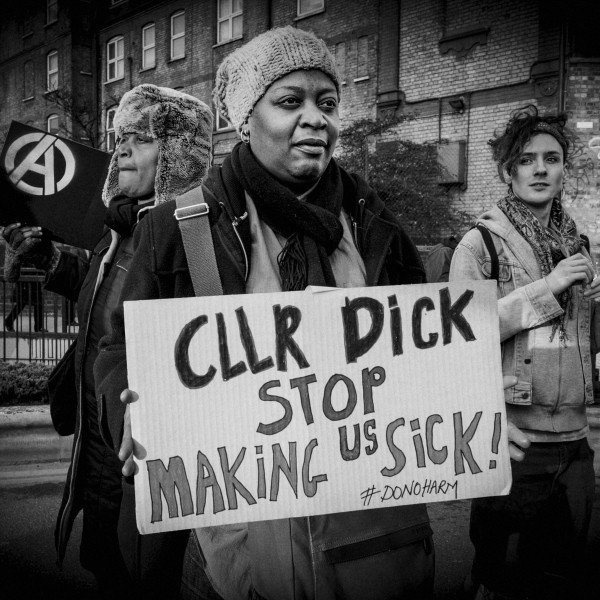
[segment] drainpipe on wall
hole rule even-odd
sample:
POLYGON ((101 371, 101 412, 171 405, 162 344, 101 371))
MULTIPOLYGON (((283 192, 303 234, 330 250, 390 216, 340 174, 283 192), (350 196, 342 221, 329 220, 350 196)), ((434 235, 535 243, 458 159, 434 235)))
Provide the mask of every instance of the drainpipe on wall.
POLYGON ((558 112, 560 113, 565 110, 565 104, 566 58, 567 28, 567 24, 563 22, 560 27, 559 46, 559 77, 558 88, 559 86, 558 95, 558 112))

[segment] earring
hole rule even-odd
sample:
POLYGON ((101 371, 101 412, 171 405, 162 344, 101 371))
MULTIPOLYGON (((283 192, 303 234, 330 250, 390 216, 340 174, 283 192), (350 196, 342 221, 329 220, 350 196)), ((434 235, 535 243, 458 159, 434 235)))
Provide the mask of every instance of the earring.
POLYGON ((245 129, 242 129, 240 133, 240 136, 243 143, 248 144, 249 144, 250 140, 250 135, 249 130, 245 129))

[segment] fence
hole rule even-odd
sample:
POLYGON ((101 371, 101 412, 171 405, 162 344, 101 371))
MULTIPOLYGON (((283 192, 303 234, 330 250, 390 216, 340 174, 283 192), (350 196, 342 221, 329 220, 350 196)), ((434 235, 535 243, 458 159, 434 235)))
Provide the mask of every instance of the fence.
POLYGON ((23 269, 21 277, 17 283, 9 283, 0 277, 3 322, 2 335, 2 357, 4 361, 41 362, 52 364, 58 362, 78 333, 78 325, 76 318, 75 304, 61 296, 45 290, 43 286, 44 276, 31 269, 23 269))

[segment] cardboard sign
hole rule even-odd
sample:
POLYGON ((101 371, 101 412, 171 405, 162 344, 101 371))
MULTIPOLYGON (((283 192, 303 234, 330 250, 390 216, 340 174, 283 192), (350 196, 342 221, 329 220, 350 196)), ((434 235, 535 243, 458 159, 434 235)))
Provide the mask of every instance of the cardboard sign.
POLYGON ((13 120, 0 156, 0 226, 16 222, 24 224, 42 226, 57 241, 81 248, 93 250, 102 232, 105 208, 101 198, 102 187, 106 178, 110 155, 104 152, 14 121, 13 120))
POLYGON ((506 494, 511 482, 503 394, 495 281, 454 283, 127 302, 125 308, 129 386, 141 396, 131 407, 132 434, 145 450, 135 480, 137 524, 142 533, 242 522, 506 494))

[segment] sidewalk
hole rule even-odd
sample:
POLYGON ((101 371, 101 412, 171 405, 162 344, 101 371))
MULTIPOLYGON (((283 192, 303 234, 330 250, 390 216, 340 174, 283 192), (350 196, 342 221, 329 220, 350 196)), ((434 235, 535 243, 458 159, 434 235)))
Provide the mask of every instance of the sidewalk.
MULTIPOLYGON (((0 407, 0 485, 6 484, 12 472, 22 472, 28 465, 33 472, 42 468, 50 473, 54 470, 58 474, 65 474, 69 463, 73 436, 61 437, 55 431, 52 424, 48 405, 37 405, 35 406, 0 407)), ((600 437, 600 404, 588 407, 588 416, 591 432, 590 437, 596 438, 600 437)), ((596 457, 600 462, 600 451, 596 457)))
POLYGON ((49 481, 64 480, 69 464, 73 436, 61 437, 55 431, 52 424, 48 405, 36 405, 34 406, 17 406, 0 408, 0 486, 22 485, 28 481, 40 483, 40 479, 49 481))

